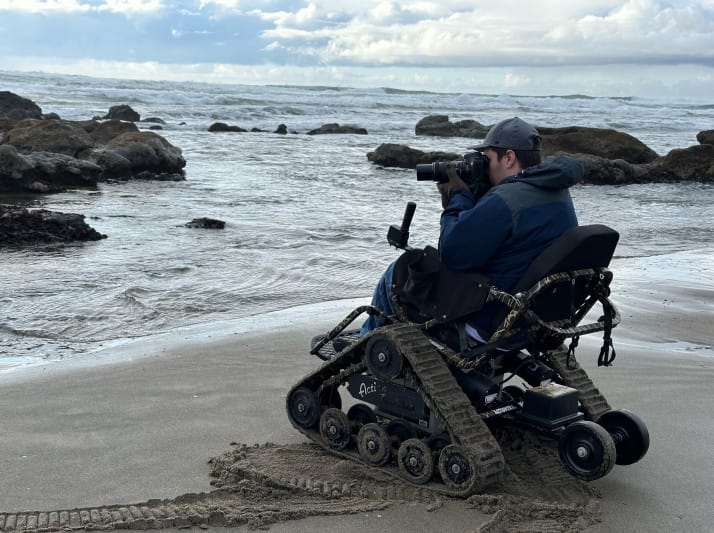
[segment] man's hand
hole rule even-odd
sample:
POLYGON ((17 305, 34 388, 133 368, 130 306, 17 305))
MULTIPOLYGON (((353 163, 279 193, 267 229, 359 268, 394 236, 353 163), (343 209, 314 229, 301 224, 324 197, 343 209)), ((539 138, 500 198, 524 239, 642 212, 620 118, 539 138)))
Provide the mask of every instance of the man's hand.
POLYGON ((461 180, 453 166, 450 163, 447 167, 446 171, 449 181, 445 183, 437 183, 437 187, 441 195, 442 207, 445 209, 453 195, 458 191, 463 189, 467 189, 467 185, 461 180))

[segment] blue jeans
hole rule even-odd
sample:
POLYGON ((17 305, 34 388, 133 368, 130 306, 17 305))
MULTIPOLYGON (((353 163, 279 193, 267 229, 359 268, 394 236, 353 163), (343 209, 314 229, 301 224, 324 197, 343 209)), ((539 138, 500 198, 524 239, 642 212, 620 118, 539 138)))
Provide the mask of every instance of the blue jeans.
MULTIPOLYGON (((371 305, 383 311, 388 315, 393 315, 395 311, 392 304, 392 284, 394 265, 394 261, 388 267, 380 279, 373 294, 371 305)), ((360 331, 360 337, 382 325, 380 315, 369 315, 368 319, 363 324, 360 331)))

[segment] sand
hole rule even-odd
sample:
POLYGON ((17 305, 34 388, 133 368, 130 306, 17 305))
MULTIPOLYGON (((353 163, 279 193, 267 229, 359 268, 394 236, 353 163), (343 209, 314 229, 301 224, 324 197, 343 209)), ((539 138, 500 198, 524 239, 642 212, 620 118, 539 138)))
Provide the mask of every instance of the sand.
POLYGON ((631 409, 645 420, 652 436, 649 454, 636 465, 615 468, 607 477, 589 484, 576 481, 560 469, 552 445, 516 429, 502 438, 509 471, 507 484, 466 500, 451 499, 406 484, 322 452, 293 429, 285 415, 285 395, 291 385, 320 362, 306 353, 311 335, 328 331, 357 301, 346 301, 319 305, 112 346, 84 362, 49 364, 0 374, 0 529, 40 528, 41 524, 81 528, 90 523, 136 528, 159 527, 240 531, 266 527, 273 531, 555 531, 710 531, 714 529, 711 495, 714 485, 714 463, 710 450, 714 429, 711 414, 714 367, 712 293, 711 288, 630 286, 624 324, 616 330, 617 359, 613 368, 595 368, 599 338, 582 338, 578 359, 613 406, 631 409))

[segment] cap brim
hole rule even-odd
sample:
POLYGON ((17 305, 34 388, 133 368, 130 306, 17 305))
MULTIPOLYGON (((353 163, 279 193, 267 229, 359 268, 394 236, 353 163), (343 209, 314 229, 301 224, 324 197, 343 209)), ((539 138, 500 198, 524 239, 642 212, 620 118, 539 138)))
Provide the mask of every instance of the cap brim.
POLYGON ((489 145, 487 144, 481 144, 479 145, 468 147, 468 149, 473 150, 479 150, 479 151, 489 147, 489 145))

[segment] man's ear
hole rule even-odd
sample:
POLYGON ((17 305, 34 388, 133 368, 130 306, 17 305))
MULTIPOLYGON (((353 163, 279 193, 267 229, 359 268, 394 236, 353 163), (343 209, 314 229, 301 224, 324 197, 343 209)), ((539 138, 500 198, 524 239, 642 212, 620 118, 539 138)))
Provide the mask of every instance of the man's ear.
POLYGON ((507 163, 507 165, 509 169, 519 165, 519 162, 514 151, 510 149, 506 151, 505 155, 507 163))

